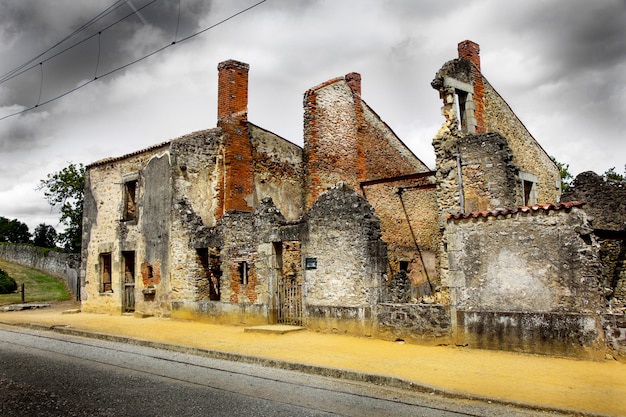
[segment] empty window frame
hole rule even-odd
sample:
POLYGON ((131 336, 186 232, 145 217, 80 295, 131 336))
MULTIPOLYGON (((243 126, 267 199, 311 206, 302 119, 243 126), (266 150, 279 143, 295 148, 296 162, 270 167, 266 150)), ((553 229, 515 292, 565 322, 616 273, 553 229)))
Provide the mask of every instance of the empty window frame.
POLYGON ((522 205, 529 206, 537 204, 538 200, 537 181, 536 175, 519 171, 519 178, 521 183, 522 199, 522 205))
POLYGON ((240 282, 241 285, 246 285, 248 284, 248 280, 249 268, 248 263, 245 261, 241 261, 243 262, 240 262, 238 267, 240 282))
POLYGON ((474 89, 472 85, 449 77, 444 77, 444 86, 450 88, 450 87, 454 88, 454 100, 455 110, 458 120, 460 130, 465 133, 474 134, 476 131, 475 104, 473 100, 474 89))
POLYGON ((100 271, 100 287, 99 289, 101 293, 112 292, 112 279, 111 275, 112 271, 112 260, 111 253, 101 253, 99 261, 100 271))
POLYGON ((124 182, 123 189, 123 206, 122 221, 132 221, 137 219, 137 202, 138 180, 134 179, 124 182))

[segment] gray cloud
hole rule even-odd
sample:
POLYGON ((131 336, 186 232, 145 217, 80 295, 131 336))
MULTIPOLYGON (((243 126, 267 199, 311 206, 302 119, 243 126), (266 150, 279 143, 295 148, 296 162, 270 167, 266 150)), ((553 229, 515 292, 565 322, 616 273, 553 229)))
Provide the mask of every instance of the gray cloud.
MULTIPOLYGON (((0 183, 0 215, 20 218, 20 210, 34 222, 38 215, 48 217, 51 211, 35 188, 40 178, 67 165, 67 161, 88 163, 104 157, 124 154, 192 131, 215 126, 216 63, 231 58, 250 63, 250 120, 297 143, 302 143, 302 94, 310 87, 353 70, 363 75, 363 98, 420 157, 433 166, 432 138, 443 121, 438 95, 429 84, 442 63, 456 57, 456 43, 469 38, 481 44, 483 72, 544 147, 577 172, 589 169, 600 171, 623 164, 624 115, 626 111, 626 3, 622 0, 534 0, 504 3, 498 0, 453 1, 375 0, 272 0, 198 37, 36 110, 0 122, 0 150, 3 168, 0 174, 11 178, 0 183)), ((160 0, 133 17, 44 65, 42 101, 94 77, 97 62, 99 76, 148 52, 173 41, 177 26, 179 1, 160 0)), ((0 2, 0 75, 44 50, 112 3, 89 0, 4 0, 0 2)), ((181 39, 254 4, 256 0, 181 0, 181 17, 177 39, 181 39)), ((38 102, 42 68, 36 68, 0 86, 0 115, 38 102)), ((127 3, 85 33, 84 37, 101 30, 133 9, 127 3)), ((151 0, 128 0, 137 9, 151 0)))

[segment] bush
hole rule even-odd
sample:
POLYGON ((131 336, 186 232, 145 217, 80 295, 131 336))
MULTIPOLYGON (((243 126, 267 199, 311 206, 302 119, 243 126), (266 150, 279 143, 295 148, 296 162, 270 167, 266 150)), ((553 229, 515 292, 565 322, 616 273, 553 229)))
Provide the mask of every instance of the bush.
POLYGON ((13 293, 17 291, 17 285, 16 281, 7 274, 4 270, 0 269, 0 294, 6 294, 13 293))

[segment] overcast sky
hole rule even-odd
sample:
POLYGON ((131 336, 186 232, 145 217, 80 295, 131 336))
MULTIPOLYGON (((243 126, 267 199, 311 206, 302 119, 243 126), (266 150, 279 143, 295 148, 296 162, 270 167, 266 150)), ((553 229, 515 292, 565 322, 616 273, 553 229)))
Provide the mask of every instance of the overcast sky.
MULTIPOLYGON (((249 121, 302 145, 302 100, 304 91, 329 79, 352 72, 362 74, 362 97, 428 167, 435 168, 431 140, 443 122, 438 94, 429 84, 445 61, 456 58, 458 42, 469 39, 480 44, 482 71, 548 153, 569 165, 573 175, 590 169, 600 174, 612 167, 623 174, 626 156, 626 0, 531 0, 519 1, 483 0, 442 1, 390 0, 269 0, 187 41, 181 42, 139 63, 94 81, 63 98, 0 121, 0 216, 28 223, 32 233, 39 222, 59 227, 57 214, 52 212, 37 187, 40 180, 71 162, 88 164, 102 158, 123 155, 194 131, 216 127, 217 63, 231 58, 249 63, 249 121)), ((252 0, 127 0, 46 55, 38 56, 117 2, 113 0, 1 0, 0 9, 0 105, 0 118, 40 104, 158 49, 207 28, 259 2, 252 0), (64 49, 82 41, 78 46, 59 54, 64 49), (10 72, 28 62, 22 71, 10 72)))

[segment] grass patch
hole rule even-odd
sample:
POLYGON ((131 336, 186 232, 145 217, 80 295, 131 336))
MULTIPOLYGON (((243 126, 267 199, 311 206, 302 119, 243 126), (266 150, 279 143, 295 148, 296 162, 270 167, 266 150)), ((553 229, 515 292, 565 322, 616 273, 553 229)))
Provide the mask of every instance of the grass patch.
POLYGON ((37 269, 26 267, 13 263, 2 260, 0 260, 0 268, 7 272, 9 276, 15 279, 18 285, 18 292, 11 294, 0 294, 0 305, 4 305, 21 303, 21 284, 25 283, 25 302, 40 302, 63 301, 69 300, 71 296, 63 282, 59 279, 37 269))

